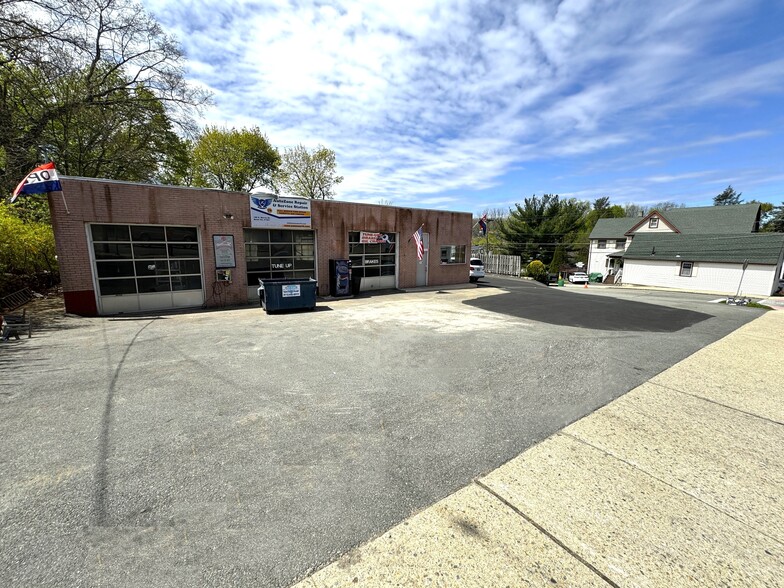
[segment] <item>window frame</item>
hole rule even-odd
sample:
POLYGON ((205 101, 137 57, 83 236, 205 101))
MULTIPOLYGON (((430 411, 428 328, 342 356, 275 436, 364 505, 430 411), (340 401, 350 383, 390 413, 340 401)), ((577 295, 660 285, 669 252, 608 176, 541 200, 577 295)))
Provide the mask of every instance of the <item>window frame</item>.
POLYGON ((658 229, 659 225, 659 218, 657 217, 651 217, 649 220, 648 228, 651 229, 658 229))
POLYGON ((266 229, 251 227, 243 230, 243 244, 245 255, 245 265, 244 269, 247 285, 255 287, 260 279, 273 279, 277 278, 298 279, 315 278, 317 274, 317 263, 315 247, 315 229, 266 229), (310 255, 303 254, 306 250, 311 251, 310 255))
POLYGON ((680 261, 679 277, 693 277, 694 273, 694 262, 690 261, 680 261), (688 271, 688 274, 683 272, 688 271), (688 268, 685 267, 688 266, 688 268))
POLYGON ((440 245, 440 265, 464 265, 468 263, 469 258, 466 257, 466 245, 440 245), (455 252, 454 261, 451 261, 452 256, 449 254, 455 252), (447 251, 446 260, 444 262, 445 257, 444 252, 447 251))
POLYGON ((165 225, 130 223, 104 223, 96 222, 87 224, 91 250, 90 254, 95 284, 98 296, 139 295, 180 290, 204 290, 203 266, 199 238, 198 227, 182 225, 165 225), (132 271, 127 275, 107 276, 102 274, 105 268, 122 263, 131 263, 132 271), (174 272, 171 261, 178 262, 186 261, 198 263, 198 272, 184 273, 174 272), (170 257, 170 245, 187 245, 194 250, 192 255, 176 257, 170 257), (137 264, 154 266, 159 262, 164 262, 166 271, 161 273, 147 273, 155 270, 137 271, 137 264), (137 247, 139 252, 152 245, 156 245, 163 248, 158 255, 137 256, 137 247), (120 236, 116 229, 124 226, 128 232, 128 239, 116 240, 96 239, 96 233, 101 237, 116 237, 120 236), (168 229, 179 230, 181 235, 189 234, 188 241, 168 240, 168 229), (192 285, 197 277, 200 287, 174 288, 174 283, 186 279, 192 285), (150 234, 163 235, 163 240, 147 240, 142 238, 142 232, 146 229, 152 229, 150 234), (159 280, 162 290, 143 290, 140 285, 151 283, 151 280, 159 280), (112 292, 115 286, 124 284, 129 287, 130 281, 134 281, 134 292, 127 287, 121 287, 122 292, 112 292), (117 255, 110 257, 103 256, 100 249, 109 250, 114 248, 117 255), (139 241, 133 238, 138 235, 139 241), (164 283, 169 287, 163 288, 164 283))
POLYGON ((598 239, 597 242, 597 249, 606 249, 607 247, 607 240, 605 239, 598 239))

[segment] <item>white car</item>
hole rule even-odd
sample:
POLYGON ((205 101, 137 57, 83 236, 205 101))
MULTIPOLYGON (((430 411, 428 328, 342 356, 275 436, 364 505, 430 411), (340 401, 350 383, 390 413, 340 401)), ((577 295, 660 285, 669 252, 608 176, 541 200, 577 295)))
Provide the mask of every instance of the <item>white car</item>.
POLYGON ((589 276, 584 272, 576 272, 568 275, 568 280, 573 283, 589 283, 589 276))
POLYGON ((469 279, 471 283, 475 283, 481 278, 485 277, 484 267, 483 260, 476 258, 472 258, 469 263, 470 267, 469 275, 469 279))

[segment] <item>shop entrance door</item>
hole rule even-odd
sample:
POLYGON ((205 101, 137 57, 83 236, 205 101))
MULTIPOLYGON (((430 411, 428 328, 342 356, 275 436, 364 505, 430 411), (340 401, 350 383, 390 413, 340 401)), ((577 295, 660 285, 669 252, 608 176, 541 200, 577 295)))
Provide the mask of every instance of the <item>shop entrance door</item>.
POLYGON ((423 259, 417 263, 416 286, 428 286, 428 272, 429 250, 429 233, 423 233, 423 238, 424 252, 423 259))

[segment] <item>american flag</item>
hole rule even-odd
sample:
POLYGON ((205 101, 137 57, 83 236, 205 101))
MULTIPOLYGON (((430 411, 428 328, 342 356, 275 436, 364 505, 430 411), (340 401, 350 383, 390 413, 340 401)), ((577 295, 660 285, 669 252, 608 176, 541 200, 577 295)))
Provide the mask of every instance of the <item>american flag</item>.
POLYGON ((421 225, 418 230, 413 234, 413 238, 415 242, 417 249, 417 257, 420 262, 424 256, 424 248, 423 231, 421 225))

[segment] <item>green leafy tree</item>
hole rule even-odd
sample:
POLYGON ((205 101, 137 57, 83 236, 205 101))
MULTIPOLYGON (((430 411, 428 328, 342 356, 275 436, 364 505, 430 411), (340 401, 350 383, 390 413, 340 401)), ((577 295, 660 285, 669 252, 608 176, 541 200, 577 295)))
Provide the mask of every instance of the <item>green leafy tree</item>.
POLYGON ((604 218, 622 218, 627 216, 627 211, 623 206, 611 204, 608 197, 603 197, 594 201, 592 208, 586 216, 583 226, 577 234, 575 238, 574 251, 576 260, 587 263, 589 250, 589 236, 599 219, 604 218))
POLYGON ((589 203, 572 199, 561 199, 558 195, 546 194, 541 197, 534 196, 525 199, 523 205, 516 204, 506 219, 498 225, 498 232, 504 243, 504 254, 521 255, 524 261, 538 259, 547 265, 551 263, 556 247, 560 244, 566 245, 567 250, 574 250, 576 237, 584 225, 586 215, 590 207, 589 203))
POLYGON ((781 205, 773 207, 765 223, 760 230, 767 232, 780 232, 784 233, 784 201, 781 205))
POLYGON ((334 151, 321 145, 312 150, 307 149, 304 145, 300 144, 292 148, 288 148, 283 151, 280 169, 276 178, 276 186, 283 192, 295 196, 313 199, 332 199, 335 195, 335 187, 345 179, 338 175, 336 169, 336 156, 334 151))
MULTIPOLYGON (((115 99, 111 104, 100 107, 88 105, 71 109, 49 122, 42 134, 48 158, 56 162, 61 174, 90 177, 103 177, 131 181, 155 182, 175 174, 178 160, 187 153, 185 143, 174 131, 163 104, 144 85, 131 88, 122 86, 121 80, 116 81, 120 89, 114 92, 115 99)), ((78 78, 73 85, 79 85, 78 78)), ((71 92, 67 87, 63 92, 71 92)))
MULTIPOLYGON (((188 132, 195 128, 192 115, 209 102, 209 93, 188 84, 184 78, 183 57, 177 44, 142 7, 129 0, 2 0, 0 7, 0 150, 4 153, 5 165, 0 174, 0 187, 6 194, 37 163, 57 157, 58 169, 99 169, 83 175, 110 175, 122 179, 155 178, 155 173, 145 173, 154 166, 148 160, 157 158, 155 154, 172 141, 172 128, 188 132), (131 147, 119 172, 101 163, 109 158, 102 151, 118 153, 131 147), (149 149, 154 154, 141 156, 146 124, 150 137, 157 131, 165 131, 149 149), (105 137, 96 132, 105 124, 108 130, 105 137), (122 128, 132 134, 123 144, 122 128), (136 117, 137 129, 126 126, 136 117)), ((175 142, 168 146, 179 149, 175 142)))
POLYGON ((742 203, 741 197, 742 193, 739 193, 734 190, 730 184, 725 190, 714 198, 713 203, 715 206, 726 205, 737 205, 742 203))
POLYGON ((260 187, 274 188, 273 178, 277 172, 280 164, 280 154, 269 142, 266 136, 256 127, 248 129, 222 129, 209 125, 196 139, 191 156, 191 162, 193 170, 193 185, 203 187, 209 187, 232 191, 249 192, 260 187))
POLYGON ((554 274, 559 273, 562 265, 568 264, 568 259, 566 253, 566 249, 564 245, 558 245, 555 250, 552 260, 549 267, 549 272, 554 274))

